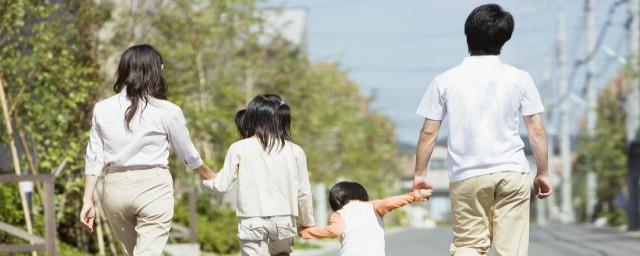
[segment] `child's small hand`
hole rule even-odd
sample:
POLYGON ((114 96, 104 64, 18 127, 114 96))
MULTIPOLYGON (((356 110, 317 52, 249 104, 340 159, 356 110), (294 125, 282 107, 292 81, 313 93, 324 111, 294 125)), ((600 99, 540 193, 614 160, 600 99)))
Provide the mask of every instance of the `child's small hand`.
POLYGON ((297 227, 297 232, 300 237, 302 237, 302 231, 303 231, 309 228, 310 227, 299 227, 301 226, 297 227))
POLYGON ((201 183, 201 188, 206 191, 215 191, 213 181, 213 179, 203 179, 201 183))
POLYGON ((419 192, 420 196, 422 197, 423 201, 427 201, 429 200, 431 195, 432 195, 432 189, 420 189, 419 192))

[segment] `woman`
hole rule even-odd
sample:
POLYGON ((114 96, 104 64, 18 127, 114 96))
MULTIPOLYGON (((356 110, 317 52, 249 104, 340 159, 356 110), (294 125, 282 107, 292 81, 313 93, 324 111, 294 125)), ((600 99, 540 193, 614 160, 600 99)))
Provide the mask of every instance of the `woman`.
POLYGON ((180 108, 167 100, 167 86, 162 76, 163 63, 160 53, 149 45, 136 45, 126 50, 122 55, 116 74, 114 90, 117 94, 96 104, 94 108, 90 138, 87 148, 85 174, 83 204, 80 216, 83 228, 92 233, 95 211, 92 198, 98 178, 103 168, 107 168, 102 197, 106 215, 116 234, 126 255, 161 255, 167 240, 173 214, 174 199, 172 178, 168 168, 169 146, 173 148, 181 162, 207 179, 212 179, 215 175, 203 162, 190 139, 183 114, 180 108))

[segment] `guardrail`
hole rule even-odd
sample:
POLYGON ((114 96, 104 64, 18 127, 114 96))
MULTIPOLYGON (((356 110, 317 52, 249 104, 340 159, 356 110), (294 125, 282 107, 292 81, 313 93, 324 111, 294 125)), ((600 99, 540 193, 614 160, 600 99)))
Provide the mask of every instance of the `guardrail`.
POLYGON ((44 182, 44 194, 45 198, 42 200, 44 207, 45 229, 45 239, 31 234, 19 228, 0 221, 0 229, 8 233, 26 240, 30 242, 30 244, 0 244, 0 253, 13 252, 45 251, 46 255, 51 256, 56 256, 55 237, 54 197, 54 176, 51 174, 41 174, 37 175, 0 175, 0 182, 3 183, 28 181, 39 182, 44 182))

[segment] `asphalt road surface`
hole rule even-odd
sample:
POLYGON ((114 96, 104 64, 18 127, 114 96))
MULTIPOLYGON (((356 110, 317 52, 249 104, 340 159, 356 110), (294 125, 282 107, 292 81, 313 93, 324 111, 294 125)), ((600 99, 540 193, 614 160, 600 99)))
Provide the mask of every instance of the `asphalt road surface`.
MULTIPOLYGON (((623 232, 609 228, 600 228, 580 226, 552 226, 532 226, 530 236, 529 255, 556 256, 640 256, 640 233, 623 232)), ((448 252, 452 234, 450 226, 433 229, 406 229, 397 231, 387 232, 386 241, 386 255, 393 256, 426 255, 431 256, 449 256, 448 252)), ((338 254, 339 245, 334 240, 323 250, 304 252, 296 252, 295 255, 312 255, 325 256, 338 254)))

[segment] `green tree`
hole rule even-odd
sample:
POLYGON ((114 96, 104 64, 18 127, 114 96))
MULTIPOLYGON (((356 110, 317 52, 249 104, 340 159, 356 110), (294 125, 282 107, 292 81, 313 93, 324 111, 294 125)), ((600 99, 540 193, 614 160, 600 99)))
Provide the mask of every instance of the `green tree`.
MULTIPOLYGON (((48 1, 17 0, 0 3, 0 32, 3 36, 0 40, 0 69, 11 107, 14 130, 24 134, 26 144, 36 152, 30 161, 22 156, 21 167, 33 166, 32 172, 48 173, 54 172, 56 176, 56 194, 55 199, 58 226, 57 232, 61 240, 88 249, 91 241, 87 236, 83 236, 77 224, 78 203, 80 196, 84 149, 88 136, 92 107, 99 96, 97 90, 102 84, 102 77, 97 62, 99 55, 96 40, 95 32, 108 17, 109 9, 105 6, 96 5, 94 1, 58 1, 54 4, 48 1)), ((43 214, 38 207, 34 213, 36 220, 41 219, 43 214)), ((0 138, 4 144, 9 140, 4 130, 0 138)), ((23 225, 24 220, 16 220, 10 224, 23 225)), ((9 198, 2 197, 0 201, 2 205, 9 198)), ((36 233, 42 234, 43 230, 39 228, 36 233)))
MULTIPOLYGON (((349 80, 348 73, 333 63, 312 63, 302 47, 295 45, 280 37, 271 38, 261 37, 261 29, 264 25, 263 12, 257 9, 255 1, 175 1, 163 2, 155 11, 147 37, 150 42, 159 48, 165 58, 165 76, 170 85, 170 100, 181 106, 188 120, 192 136, 206 161, 215 168, 221 165, 228 146, 238 139, 233 119, 235 112, 245 107, 248 100, 257 94, 274 93, 281 95, 293 109, 292 132, 294 141, 305 149, 312 182, 323 182, 330 186, 339 180, 348 179, 363 183, 374 197, 384 196, 396 176, 396 163, 395 142, 392 123, 385 117, 368 109, 368 99, 359 93, 357 84, 349 80)), ((224 246, 214 245, 214 241, 202 240, 203 248, 225 253, 224 246)), ((188 187, 194 183, 179 171, 175 174, 178 182, 188 187)), ((178 171, 183 168, 180 163, 172 161, 172 165, 178 171)), ((225 206, 218 201, 217 207, 225 206)))
POLYGON ((598 120, 596 125, 594 137, 590 139, 583 138, 580 142, 578 169, 583 170, 587 161, 590 161, 598 178, 597 191, 598 202, 595 211, 595 217, 606 217, 609 224, 615 226, 625 224, 626 215, 623 207, 616 205, 616 198, 620 193, 626 183, 627 169, 627 159, 625 143, 626 134, 625 125, 625 114, 623 102, 624 102, 622 92, 609 90, 602 93, 599 98, 597 114, 598 120))
MULTIPOLYGON (((248 70, 259 51, 255 46, 258 31, 254 29, 260 25, 256 4, 254 0, 218 0, 186 1, 166 1, 157 6, 150 23, 153 28, 149 41, 158 47, 167 61, 165 65, 165 76, 170 86, 169 100, 181 106, 188 120, 192 137, 206 162, 214 166, 220 166, 229 145, 238 138, 233 117, 236 111, 242 108, 246 100, 245 87, 248 70)), ((182 165, 175 165, 176 169, 183 170, 182 165)))
MULTIPOLYGON (((295 142, 301 145, 307 153, 312 182, 324 182, 329 186, 342 179, 358 181, 365 185, 373 197, 382 197, 395 177, 395 143, 392 123, 378 112, 368 110, 368 98, 359 93, 357 84, 350 81, 347 72, 334 63, 312 63, 303 48, 292 44, 281 37, 265 38, 261 32, 264 25, 263 14, 254 0, 151 1, 138 13, 127 18, 122 13, 114 12, 119 6, 97 5, 95 1, 54 1, 15 0, 0 4, 0 66, 11 106, 15 106, 12 117, 15 130, 23 132, 28 143, 36 152, 31 161, 22 156, 20 166, 36 165, 34 172, 56 172, 56 213, 60 240, 83 251, 96 252, 96 237, 83 232, 77 224, 82 188, 84 156, 93 104, 105 96, 105 78, 101 70, 115 58, 111 51, 118 54, 131 44, 150 43, 159 49, 165 60, 165 77, 169 84, 169 100, 181 106, 188 120, 192 136, 205 161, 215 168, 220 167, 229 145, 238 139, 233 117, 236 111, 245 107, 248 100, 260 93, 274 93, 282 95, 292 107, 293 115, 292 131, 295 142), (96 34, 113 15, 112 39, 106 43, 101 41, 96 34)), ((221 236, 214 232, 201 232, 199 239, 205 250, 224 253, 237 250, 236 239, 228 240, 228 233, 236 229, 234 214, 216 199, 204 193, 199 200, 200 230, 225 230, 221 236)), ((177 186, 194 186, 192 173, 185 172, 182 164, 172 158, 170 165, 175 174, 177 186)), ((14 205, 17 199, 16 185, 0 185, 0 203, 14 205)), ((24 225, 17 208, 5 207, 0 212, 12 225, 24 225)), ((176 208, 176 221, 183 221, 186 209, 180 206, 176 208)), ((41 219, 42 209, 35 208, 36 219, 41 219)), ((42 234, 42 223, 36 223, 37 233, 42 234)), ((0 242, 7 242, 7 236, 0 233, 0 242)), ((8 142, 2 126, 2 143, 8 142)))
POLYGON ((292 108, 292 131, 294 138, 306 151, 311 180, 315 182, 322 182, 330 186, 341 180, 352 180, 362 183, 369 191, 374 198, 383 196, 397 176, 396 165, 397 157, 393 126, 387 118, 378 113, 368 109, 368 99, 359 93, 357 84, 349 80, 347 72, 339 69, 338 65, 333 63, 310 63, 305 54, 288 52, 284 55, 297 61, 282 61, 283 65, 291 65, 272 72, 266 72, 259 82, 259 90, 266 92, 277 92, 285 98, 292 108))

